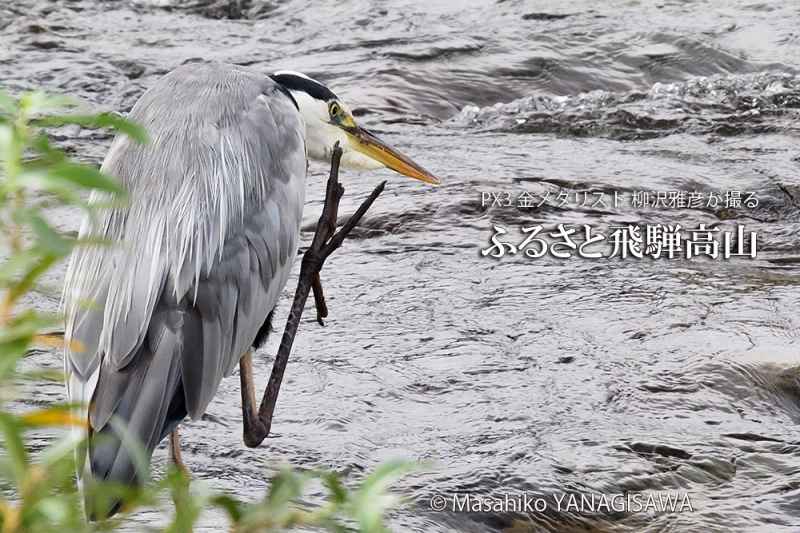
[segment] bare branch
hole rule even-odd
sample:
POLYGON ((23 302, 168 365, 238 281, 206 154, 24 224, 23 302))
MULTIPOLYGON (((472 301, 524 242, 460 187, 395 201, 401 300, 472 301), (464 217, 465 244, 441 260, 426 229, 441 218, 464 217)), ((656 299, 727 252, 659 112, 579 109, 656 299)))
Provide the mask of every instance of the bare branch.
POLYGON ((320 281, 319 274, 325 261, 343 242, 384 189, 385 182, 380 183, 337 233, 336 228, 339 205, 344 189, 337 179, 342 152, 337 142, 333 150, 330 175, 327 183, 325 202, 311 245, 302 258, 299 278, 293 301, 272 371, 258 411, 258 420, 253 420, 245 413, 245 441, 248 446, 257 446, 269 435, 275 407, 288 360, 309 293, 313 287, 317 308, 317 320, 322 324, 322 319, 328 315, 320 281))

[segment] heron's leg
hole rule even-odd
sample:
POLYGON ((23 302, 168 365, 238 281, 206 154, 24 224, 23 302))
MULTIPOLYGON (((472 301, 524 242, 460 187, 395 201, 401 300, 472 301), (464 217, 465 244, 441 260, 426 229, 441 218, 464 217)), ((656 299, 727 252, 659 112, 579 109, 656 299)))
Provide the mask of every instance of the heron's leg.
POLYGON ((190 477, 190 473, 183 461, 180 446, 179 434, 177 428, 171 433, 170 432, 169 440, 170 458, 175 467, 184 473, 186 477, 190 477))
POLYGON ((248 351, 239 361, 242 404, 243 426, 243 439, 246 446, 251 447, 257 447, 262 442, 266 435, 266 429, 259 417, 255 397, 255 388, 253 380, 252 359, 252 351, 248 351))

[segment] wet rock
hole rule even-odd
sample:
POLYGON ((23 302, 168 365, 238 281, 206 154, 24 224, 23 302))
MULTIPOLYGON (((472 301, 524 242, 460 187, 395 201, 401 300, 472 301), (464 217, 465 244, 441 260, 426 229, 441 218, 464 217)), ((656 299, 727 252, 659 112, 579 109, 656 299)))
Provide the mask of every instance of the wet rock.
POLYGON ((568 14, 542 13, 530 13, 522 15, 522 20, 548 21, 553 20, 559 20, 567 18, 572 15, 568 14))
POLYGON ((634 452, 645 455, 659 455, 664 457, 668 457, 682 459, 690 459, 692 454, 681 449, 665 445, 652 444, 639 442, 629 444, 629 449, 634 452))
POLYGON ((184 0, 176 2, 160 2, 155 4, 141 0, 137 0, 135 4, 151 7, 156 7, 170 11, 182 11, 217 20, 224 19, 236 20, 241 19, 252 19, 256 20, 266 18, 279 7, 276 2, 245 0, 184 0))
POLYGON ((139 79, 145 71, 145 67, 131 60, 124 59, 122 60, 114 60, 110 61, 111 64, 126 75, 130 79, 139 79))
POLYGON ((46 27, 40 24, 36 23, 32 23, 23 29, 22 31, 27 33, 38 34, 45 33, 48 31, 46 27))
POLYGON ((728 433, 721 436, 728 438, 747 441, 754 442, 764 441, 769 442, 774 442, 779 443, 783 442, 782 440, 756 434, 752 433, 728 433))
POLYGON ((42 39, 38 39, 31 42, 30 44, 32 47, 44 50, 49 50, 62 48, 62 44, 58 41, 54 40, 42 39))

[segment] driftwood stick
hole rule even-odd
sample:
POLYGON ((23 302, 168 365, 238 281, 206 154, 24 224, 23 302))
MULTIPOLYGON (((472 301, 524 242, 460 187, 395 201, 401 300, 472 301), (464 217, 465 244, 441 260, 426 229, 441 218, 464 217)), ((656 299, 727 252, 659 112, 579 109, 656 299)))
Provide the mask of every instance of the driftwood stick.
POLYGON ((312 285, 312 289, 314 297, 316 310, 317 310, 317 321, 321 326, 325 326, 323 319, 328 316, 328 310, 320 278, 319 271, 313 276, 312 285))
POLYGON ((317 304, 318 320, 327 315, 327 311, 319 282, 319 273, 325 261, 343 242, 384 189, 385 182, 380 183, 337 233, 336 231, 339 203, 345 190, 338 180, 339 168, 342 152, 338 144, 333 149, 330 174, 327 184, 325 202, 311 245, 303 255, 298 283, 291 308, 267 386, 258 411, 258 421, 249 428, 250 437, 248 446, 260 444, 269 434, 278 395, 290 353, 310 290, 315 286, 315 300, 317 304))

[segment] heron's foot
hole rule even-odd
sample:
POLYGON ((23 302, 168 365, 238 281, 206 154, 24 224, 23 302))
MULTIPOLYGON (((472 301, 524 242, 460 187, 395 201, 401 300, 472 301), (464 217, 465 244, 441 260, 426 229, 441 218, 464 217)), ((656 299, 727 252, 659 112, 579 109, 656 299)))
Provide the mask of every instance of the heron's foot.
POLYGON ((250 448, 257 448, 263 441, 267 434, 266 426, 257 418, 248 422, 246 418, 245 421, 243 431, 243 440, 245 445, 250 448))
POLYGON ((268 431, 265 425, 261 420, 256 409, 255 396, 255 388, 253 379, 252 358, 252 352, 248 351, 240 360, 240 378, 242 405, 243 427, 243 439, 246 446, 252 448, 258 447, 267 435, 268 431))
POLYGON ((181 471, 186 478, 191 478, 191 474, 182 459, 179 435, 177 428, 170 434, 169 440, 170 458, 172 463, 177 469, 181 471))

